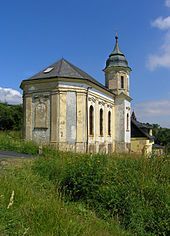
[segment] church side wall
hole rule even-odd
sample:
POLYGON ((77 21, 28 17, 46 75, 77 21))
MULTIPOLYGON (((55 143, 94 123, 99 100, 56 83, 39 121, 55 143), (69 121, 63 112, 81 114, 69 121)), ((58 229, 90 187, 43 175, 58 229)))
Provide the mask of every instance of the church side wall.
POLYGON ((84 84, 73 84, 65 83, 59 84, 52 82, 52 84, 48 83, 40 85, 35 83, 26 87, 26 94, 24 98, 25 122, 25 138, 28 139, 33 140, 40 144, 50 144, 61 150, 65 151, 87 152, 94 153, 98 152, 103 153, 112 153, 115 149, 115 115, 114 98, 94 88, 89 87, 84 84), (94 110, 94 135, 90 137, 88 129, 89 127, 89 110, 90 104, 93 104, 94 110), (99 124, 100 120, 100 109, 103 109, 103 134, 100 136, 100 128, 99 124), (108 134, 108 114, 109 110, 111 114, 111 135, 108 134), (46 87, 50 86, 50 90, 46 87), (87 126, 87 118, 88 120, 88 127, 87 126))
MULTIPOLYGON (((94 110, 94 135, 90 135, 90 130, 88 130, 89 136, 89 140, 88 151, 91 153, 110 153, 114 152, 115 148, 115 118, 114 101, 108 101, 101 95, 96 96, 93 92, 92 90, 88 97, 88 112, 90 108, 90 106, 93 106, 94 110), (104 134, 100 135, 100 112, 101 108, 103 112, 103 133, 104 134), (111 135, 108 134, 108 114, 109 110, 111 113, 111 135)), ((90 127, 90 122, 88 118, 88 127, 90 127)))

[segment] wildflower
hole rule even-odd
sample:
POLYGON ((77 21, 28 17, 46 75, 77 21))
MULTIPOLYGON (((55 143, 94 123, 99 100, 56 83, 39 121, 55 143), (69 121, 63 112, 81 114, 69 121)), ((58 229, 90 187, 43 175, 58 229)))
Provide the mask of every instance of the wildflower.
POLYGON ((13 204, 14 200, 14 190, 13 190, 11 195, 9 203, 7 207, 8 210, 13 204))

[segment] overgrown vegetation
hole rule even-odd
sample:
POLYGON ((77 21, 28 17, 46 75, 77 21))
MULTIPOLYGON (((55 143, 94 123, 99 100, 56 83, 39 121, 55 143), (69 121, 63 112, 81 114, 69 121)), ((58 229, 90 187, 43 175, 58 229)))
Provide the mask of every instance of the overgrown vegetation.
POLYGON ((26 141, 22 139, 21 138, 22 135, 21 132, 15 131, 5 131, 7 132, 0 131, 0 150, 17 151, 15 152, 22 153, 36 155, 38 154, 38 145, 35 143, 31 141, 26 141))
POLYGON ((43 236, 53 236, 51 235, 60 236, 92 236, 90 235, 99 236, 105 235, 108 236, 116 235, 125 236, 131 234, 126 233, 113 221, 107 222, 101 219, 97 218, 95 212, 92 211, 85 208, 83 204, 78 204, 64 203, 59 196, 54 185, 47 180, 44 179, 34 173, 31 168, 32 161, 14 160, 16 161, 7 161, 2 160, 0 166, 1 170, 0 181, 0 235, 5 236, 23 235, 36 236, 42 235, 43 236), (13 191, 13 199, 11 199, 12 193, 13 191))
POLYGON ((5 103, 0 103, 0 130, 21 130, 22 126, 23 116, 23 110, 22 105, 9 105, 5 103))
MULTIPOLYGON (((1 175, 0 180, 0 235, 85 235, 126 235, 153 236, 157 235, 168 236, 170 233, 170 164, 168 156, 157 158, 144 158, 139 156, 117 155, 93 155, 59 152, 49 147, 44 147, 42 156, 25 165, 14 165, 4 168, 4 164, 0 166, 1 175), (11 207, 7 209, 12 191, 15 191, 14 202, 11 207)), ((23 150, 27 153, 37 154, 38 148, 33 142, 25 142, 19 139, 18 134, 13 132, 8 134, 6 139, 4 133, 0 135, 0 149, 7 149, 19 151, 23 150)))
POLYGON ((163 158, 157 159, 137 159, 133 157, 97 155, 88 156, 90 155, 63 154, 59 153, 56 157, 46 157, 36 160, 34 167, 35 172, 53 182, 53 183, 67 201, 82 202, 95 211, 99 218, 107 220, 111 218, 115 219, 125 228, 132 231, 134 235, 170 235, 170 223, 169 219, 170 213, 170 195, 169 174, 170 165, 168 160, 163 158))

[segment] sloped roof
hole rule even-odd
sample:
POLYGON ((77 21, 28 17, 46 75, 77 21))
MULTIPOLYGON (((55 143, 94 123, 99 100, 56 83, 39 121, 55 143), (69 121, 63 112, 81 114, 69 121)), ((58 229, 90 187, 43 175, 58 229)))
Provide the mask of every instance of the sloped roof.
POLYGON ((78 79, 87 80, 101 87, 111 93, 114 94, 113 92, 112 92, 108 89, 106 87, 91 76, 79 68, 72 64, 63 58, 61 59, 55 63, 47 67, 43 70, 36 74, 27 80, 41 79, 45 79, 59 77, 67 78, 78 79))
POLYGON ((150 140, 154 140, 155 138, 155 137, 150 135, 147 131, 149 131, 147 130, 153 127, 150 125, 145 124, 138 121, 132 118, 131 119, 131 125, 133 125, 133 127, 139 131, 136 133, 134 129, 131 129, 131 135, 132 139, 134 137, 138 137, 136 136, 138 132, 139 133, 143 134, 142 135, 142 136, 148 138, 150 140))

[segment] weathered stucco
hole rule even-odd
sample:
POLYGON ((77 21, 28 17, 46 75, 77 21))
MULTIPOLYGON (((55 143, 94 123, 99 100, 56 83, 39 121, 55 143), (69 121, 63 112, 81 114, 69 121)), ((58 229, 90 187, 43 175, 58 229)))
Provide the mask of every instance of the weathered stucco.
POLYGON ((134 153, 132 152, 144 155, 147 155, 152 153, 152 145, 155 143, 152 141, 147 140, 149 139, 143 138, 132 138, 131 141, 131 152, 134 153))

